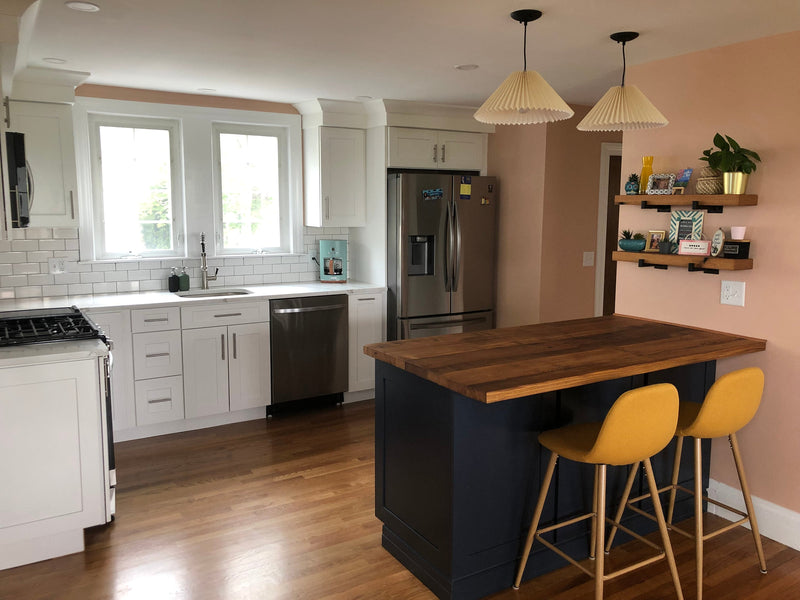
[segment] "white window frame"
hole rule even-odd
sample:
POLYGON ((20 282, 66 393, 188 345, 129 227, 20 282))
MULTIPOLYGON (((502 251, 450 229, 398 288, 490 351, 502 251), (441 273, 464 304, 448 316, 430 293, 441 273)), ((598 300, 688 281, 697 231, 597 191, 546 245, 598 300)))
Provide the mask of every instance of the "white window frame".
POLYGON ((266 253, 289 253, 291 249, 291 210, 289 188, 289 171, 284 167, 288 162, 288 138, 286 130, 278 127, 249 125, 225 122, 212 123, 213 143, 214 193, 214 208, 216 239, 216 255, 234 255, 247 254, 255 252, 266 253), (232 134, 269 136, 277 138, 278 144, 279 179, 279 198, 280 232, 282 243, 280 247, 232 248, 224 248, 221 164, 220 134, 232 134))
POLYGON ((89 137, 89 145, 91 156, 92 186, 92 204, 95 257, 99 259, 112 259, 129 257, 124 253, 113 253, 106 250, 105 239, 104 215, 105 207, 103 195, 100 132, 101 126, 109 126, 165 130, 169 132, 171 192, 172 234, 172 250, 138 251, 137 257, 150 258, 185 256, 184 238, 184 213, 183 175, 181 151, 181 133, 180 122, 176 120, 92 113, 88 115, 89 137))
MULTIPOLYGON (((82 261, 104 260, 96 253, 92 184, 91 161, 89 146, 89 114, 97 114, 174 120, 180 123, 180 159, 183 171, 183 222, 175 224, 181 231, 182 258, 199 258, 201 231, 217 240, 221 233, 215 218, 216 197, 214 177, 213 123, 236 124, 251 127, 270 127, 282 130, 287 142, 285 171, 287 179, 288 225, 290 238, 285 251, 274 254, 304 254, 303 223, 302 141, 301 118, 300 114, 278 113, 80 97, 76 97, 73 110, 79 198, 81 202, 80 219, 80 249, 82 261)), ((207 245, 208 256, 216 256, 216 243, 207 245)))

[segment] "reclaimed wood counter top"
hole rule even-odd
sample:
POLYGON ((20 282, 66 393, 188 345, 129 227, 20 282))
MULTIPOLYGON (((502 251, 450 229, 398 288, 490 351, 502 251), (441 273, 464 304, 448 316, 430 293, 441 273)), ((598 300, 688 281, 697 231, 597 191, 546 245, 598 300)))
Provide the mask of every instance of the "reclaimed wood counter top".
POLYGON ((681 366, 762 351, 766 348, 766 340, 628 316, 609 316, 531 325, 373 344, 364 347, 365 354, 478 401, 490 403, 681 366))

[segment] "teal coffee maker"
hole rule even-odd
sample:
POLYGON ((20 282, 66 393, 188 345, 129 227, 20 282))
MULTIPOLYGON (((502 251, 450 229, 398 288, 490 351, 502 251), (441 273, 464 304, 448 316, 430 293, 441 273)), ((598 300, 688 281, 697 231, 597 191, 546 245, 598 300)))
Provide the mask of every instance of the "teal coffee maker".
POLYGON ((347 282, 347 240, 319 240, 320 274, 320 281, 325 282, 347 282))

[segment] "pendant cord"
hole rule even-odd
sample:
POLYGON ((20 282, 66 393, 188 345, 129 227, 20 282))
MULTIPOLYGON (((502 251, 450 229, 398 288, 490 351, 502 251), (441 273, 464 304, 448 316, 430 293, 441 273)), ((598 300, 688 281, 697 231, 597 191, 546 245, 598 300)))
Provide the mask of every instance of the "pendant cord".
POLYGON ((623 65, 622 83, 621 86, 624 87, 625 85, 626 65, 626 61, 625 46, 626 42, 622 42, 623 65))
POLYGON ((527 71, 527 26, 528 24, 526 20, 524 23, 524 36, 523 55, 523 59, 524 65, 523 72, 527 71))

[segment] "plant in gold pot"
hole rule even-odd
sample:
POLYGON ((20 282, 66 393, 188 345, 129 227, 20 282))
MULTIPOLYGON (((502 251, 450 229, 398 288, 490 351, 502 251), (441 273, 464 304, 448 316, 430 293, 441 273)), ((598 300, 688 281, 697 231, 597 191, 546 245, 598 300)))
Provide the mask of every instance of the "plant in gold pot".
POLYGON ((713 140, 716 149, 712 147, 704 151, 699 160, 707 162, 709 166, 723 173, 723 189, 725 194, 745 194, 749 174, 757 169, 755 162, 761 162, 760 156, 754 151, 742 147, 731 137, 717 133, 713 140))
POLYGON ((632 252, 640 252, 644 250, 646 243, 645 236, 641 233, 634 233, 629 230, 623 230, 620 235, 619 246, 621 250, 632 252))

